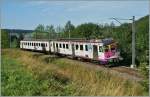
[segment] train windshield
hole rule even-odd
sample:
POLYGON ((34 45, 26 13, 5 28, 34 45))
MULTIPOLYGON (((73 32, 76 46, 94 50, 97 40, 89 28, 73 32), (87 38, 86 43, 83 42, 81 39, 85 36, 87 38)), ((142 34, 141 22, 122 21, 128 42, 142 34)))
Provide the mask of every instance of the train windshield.
POLYGON ((107 46, 106 45, 104 51, 107 52, 109 51, 109 47, 107 46))
POLYGON ((117 47, 116 44, 109 44, 111 45, 106 45, 104 48, 105 53, 106 52, 111 51, 115 51, 117 47))

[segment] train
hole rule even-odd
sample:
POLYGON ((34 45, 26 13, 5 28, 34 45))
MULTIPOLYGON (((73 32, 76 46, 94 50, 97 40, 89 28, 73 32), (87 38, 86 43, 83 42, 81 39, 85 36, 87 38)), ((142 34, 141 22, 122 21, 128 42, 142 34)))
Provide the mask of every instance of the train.
POLYGON ((111 38, 107 38, 105 39, 92 39, 88 40, 80 39, 67 39, 43 40, 39 39, 23 40, 20 41, 20 48, 22 49, 36 51, 45 52, 49 52, 49 54, 54 53, 52 54, 57 54, 61 55, 70 56, 73 58, 80 58, 85 59, 99 61, 97 62, 103 63, 118 62, 123 59, 120 55, 120 51, 118 47, 118 43, 111 38))

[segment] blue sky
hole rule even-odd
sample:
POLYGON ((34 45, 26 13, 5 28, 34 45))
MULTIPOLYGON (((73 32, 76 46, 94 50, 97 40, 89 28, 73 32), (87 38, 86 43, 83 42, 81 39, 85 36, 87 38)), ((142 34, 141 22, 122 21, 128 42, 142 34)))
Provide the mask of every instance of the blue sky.
MULTIPOLYGON (((70 20, 75 26, 81 24, 81 23, 90 22, 102 24, 112 22, 113 20, 108 19, 112 17, 123 18, 131 18, 133 15, 136 16, 136 19, 140 19, 139 18, 149 14, 149 2, 148 0, 134 1, 128 1, 130 0, 125 1, 121 0, 115 1, 110 0, 108 1, 81 1, 47 1, 33 0, 35 1, 29 0, 3 0, 1 3, 1 24, 2 28, 21 29, 35 29, 35 28, 38 24, 51 25, 51 24, 55 26, 64 26, 67 21, 70 20)), ((128 21, 120 21, 123 22, 130 22, 128 21)), ((115 22, 117 26, 117 22, 113 21, 115 22)))

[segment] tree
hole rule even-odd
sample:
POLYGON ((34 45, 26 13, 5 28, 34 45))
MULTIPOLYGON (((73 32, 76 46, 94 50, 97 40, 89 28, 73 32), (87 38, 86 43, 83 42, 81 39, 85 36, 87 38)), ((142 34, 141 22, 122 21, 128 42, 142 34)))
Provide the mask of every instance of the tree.
POLYGON ((44 32, 44 25, 40 24, 35 28, 36 33, 37 32, 44 32))
POLYGON ((56 32, 58 36, 58 38, 62 38, 63 37, 64 29, 63 27, 59 26, 57 26, 55 32, 56 30, 56 32))
POLYGON ((12 42, 12 46, 10 47, 15 48, 17 47, 17 45, 18 39, 16 38, 14 38, 12 42))
POLYGON ((68 21, 65 26, 64 31, 64 35, 65 39, 67 37, 72 37, 72 34, 75 28, 73 24, 71 24, 71 21, 68 21))
POLYGON ((1 30, 1 48, 9 48, 10 38, 9 37, 9 33, 6 31, 2 29, 1 30))
POLYGON ((19 38, 17 40, 17 46, 15 47, 19 48, 20 46, 20 41, 24 39, 24 36, 22 32, 20 35, 19 33, 19 38))
POLYGON ((47 25, 45 31, 46 32, 48 32, 49 39, 53 39, 57 37, 56 36, 55 30, 53 25, 49 25, 51 26, 47 25))
POLYGON ((111 26, 112 28, 116 26, 115 25, 114 22, 111 22, 110 24, 110 28, 111 26))
POLYGON ((93 38, 91 39, 95 38, 99 38, 97 37, 101 35, 101 34, 100 30, 99 25, 91 23, 84 23, 86 24, 82 24, 78 26, 77 26, 75 31, 76 35, 77 35, 82 38, 90 39, 93 38))

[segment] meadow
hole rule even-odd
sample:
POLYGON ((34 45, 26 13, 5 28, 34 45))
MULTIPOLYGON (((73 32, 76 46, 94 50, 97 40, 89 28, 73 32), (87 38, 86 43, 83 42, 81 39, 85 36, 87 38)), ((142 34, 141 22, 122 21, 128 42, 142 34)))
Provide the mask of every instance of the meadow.
POLYGON ((123 78, 116 75, 111 74, 111 72, 102 70, 97 71, 91 68, 89 68, 85 66, 78 62, 72 62, 70 59, 57 57, 51 57, 42 53, 33 52, 25 51, 18 49, 2 49, 2 57, 1 62, 2 60, 1 69, 1 87, 2 95, 11 96, 34 96, 38 95, 47 96, 97 96, 137 96, 148 95, 148 93, 144 91, 144 87, 138 82, 133 80, 128 80, 123 78))

